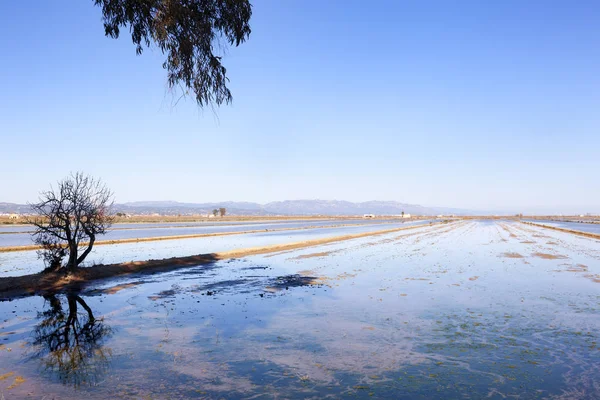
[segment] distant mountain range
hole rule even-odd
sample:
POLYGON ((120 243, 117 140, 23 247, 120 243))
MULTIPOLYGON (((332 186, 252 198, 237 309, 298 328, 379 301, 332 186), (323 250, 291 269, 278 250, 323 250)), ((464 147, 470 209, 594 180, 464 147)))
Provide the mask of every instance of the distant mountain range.
MULTIPOLYGON (((382 201, 354 202, 335 200, 287 200, 263 204, 248 202, 236 202, 228 201, 216 203, 185 203, 173 201, 143 201, 115 204, 114 211, 132 214, 152 214, 157 213, 162 215, 209 214, 214 208, 226 207, 228 215, 360 215, 364 214, 389 215, 398 215, 403 212, 408 214, 421 215, 453 214, 460 215, 474 214, 472 210, 438 207, 426 207, 419 205, 402 203, 394 201, 382 201)), ((0 213, 28 213, 30 208, 26 205, 9 203, 0 203, 0 213)))
POLYGON ((368 213, 382 215, 398 215, 402 212, 417 215, 455 214, 468 214, 473 213, 468 210, 434 207, 425 207, 418 205, 408 204, 392 201, 371 201, 359 203, 335 200, 287 200, 263 204, 247 202, 193 203, 183 203, 172 201, 149 201, 125 203, 116 205, 115 208, 127 213, 138 214, 156 213, 163 214, 189 214, 210 213, 214 208, 226 207, 228 215, 356 215, 360 215, 368 213))
POLYGON ((0 202, 0 214, 12 213, 21 214, 25 214, 30 212, 31 210, 29 206, 24 204, 18 204, 12 203, 0 202))

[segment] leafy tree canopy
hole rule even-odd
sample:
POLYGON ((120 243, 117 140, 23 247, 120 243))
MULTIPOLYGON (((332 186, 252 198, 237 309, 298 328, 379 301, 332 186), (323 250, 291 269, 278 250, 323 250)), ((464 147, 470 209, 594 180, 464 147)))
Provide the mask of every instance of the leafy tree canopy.
POLYGON ((249 21, 253 12, 249 0, 94 0, 95 4, 102 8, 105 36, 118 38, 123 27, 129 29, 137 54, 141 54, 144 48, 154 43, 166 56, 163 67, 168 73, 168 84, 171 89, 182 84, 186 90, 192 91, 199 106, 203 107, 210 104, 230 103, 233 97, 227 86, 228 80, 225 67, 222 65, 219 51, 223 52, 225 43, 237 46, 247 40, 251 32, 249 21))

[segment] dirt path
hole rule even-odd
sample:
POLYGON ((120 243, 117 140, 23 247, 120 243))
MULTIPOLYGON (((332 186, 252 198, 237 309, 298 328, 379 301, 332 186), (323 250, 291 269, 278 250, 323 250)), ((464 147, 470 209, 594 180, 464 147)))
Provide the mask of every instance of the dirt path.
POLYGON ((222 260, 310 247, 331 243, 372 236, 377 236, 396 232, 434 226, 442 222, 428 225, 413 225, 405 227, 331 237, 283 244, 239 249, 217 253, 212 253, 158 260, 152 260, 106 265, 99 265, 87 268, 83 268, 68 276, 61 273, 41 274, 34 274, 17 277, 0 278, 0 299, 4 300, 47 292, 80 289, 88 283, 97 280, 137 273, 152 273, 199 265, 208 265, 222 260))

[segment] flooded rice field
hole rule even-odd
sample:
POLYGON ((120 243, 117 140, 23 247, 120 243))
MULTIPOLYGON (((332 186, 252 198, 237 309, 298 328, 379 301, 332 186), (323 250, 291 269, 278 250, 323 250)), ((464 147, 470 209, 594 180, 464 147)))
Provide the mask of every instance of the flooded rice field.
MULTIPOLYGON (((153 399, 404 398, 600 398, 600 240, 512 222, 492 221, 460 221, 447 224, 424 225, 413 229, 308 248, 230 260, 163 273, 132 276, 91 284, 81 291, 25 298, 0 303, 0 393, 6 400, 25 398, 153 399)), ((178 244, 184 256, 204 252, 192 239, 142 244, 161 246, 178 244)), ((209 245, 251 247, 250 242, 282 237, 265 233, 263 237, 228 237, 237 243, 214 242, 209 245)), ((300 241, 307 232, 295 232, 284 241, 300 241)), ((149 248, 128 251, 140 251, 143 259, 149 248)))
MULTIPOLYGON (((415 225, 429 225, 430 221, 423 220, 380 224, 370 224, 339 226, 331 229, 326 226, 318 228, 306 228, 313 225, 301 226, 296 230, 286 230, 282 231, 274 230, 256 231, 252 233, 227 236, 218 236, 159 241, 125 243, 110 245, 95 246, 86 260, 86 265, 118 263, 154 259, 159 259, 225 251, 242 248, 271 245, 315 239, 341 235, 375 231, 405 227, 415 225)), ((35 250, 0 253, 0 277, 17 276, 38 272, 43 268, 35 250)), ((170 229, 157 229, 165 232, 170 229)))
MULTIPOLYGON (((262 230, 266 231, 300 229, 315 227, 350 225, 363 226, 382 225, 390 223, 398 224, 404 222, 396 220, 368 220, 352 219, 346 220, 339 219, 318 221, 311 220, 305 221, 279 221, 264 223, 249 223, 243 222, 231 223, 172 223, 116 224, 98 240, 115 240, 187 235, 211 234, 229 232, 242 232, 262 230)), ((33 230, 33 226, 6 226, 0 228, 0 247, 23 246, 32 244, 31 234, 33 230)), ((408 221, 406 223, 422 222, 420 221, 408 221)))
MULTIPOLYGON (((344 223, 369 224, 375 222, 391 222, 398 221, 398 218, 382 218, 372 219, 356 217, 351 218, 339 217, 324 217, 322 218, 288 219, 256 220, 245 221, 227 220, 222 221, 217 218, 213 220, 193 222, 123 222, 115 223, 110 227, 113 229, 137 229, 175 227, 217 226, 255 225, 270 224, 313 224, 311 225, 344 223)), ((0 233, 5 232, 18 232, 31 231, 31 226, 23 224, 8 224, 4 225, 0 225, 0 233)))
POLYGON ((569 221, 531 220, 530 222, 548 226, 561 228, 585 232, 589 233, 600 234, 600 223, 571 222, 569 221))

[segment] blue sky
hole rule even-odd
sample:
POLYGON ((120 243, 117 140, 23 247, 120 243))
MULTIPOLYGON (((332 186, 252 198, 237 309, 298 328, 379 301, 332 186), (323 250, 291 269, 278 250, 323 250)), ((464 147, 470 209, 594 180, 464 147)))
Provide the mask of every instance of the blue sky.
POLYGON ((174 104, 177 97, 168 91, 160 51, 152 49, 138 57, 127 33, 117 41, 104 36, 100 10, 91 0, 0 2, 0 151, 1 201, 20 202, 35 200, 39 191, 73 171, 82 170, 103 179, 116 193, 117 201, 174 200, 193 202, 234 200, 263 202, 288 199, 395 200, 426 205, 486 209, 574 211, 600 211, 600 134, 600 6, 599 2, 517 1, 255 1, 250 41, 229 51, 224 60, 235 102, 214 111, 198 109, 192 99, 174 104))

